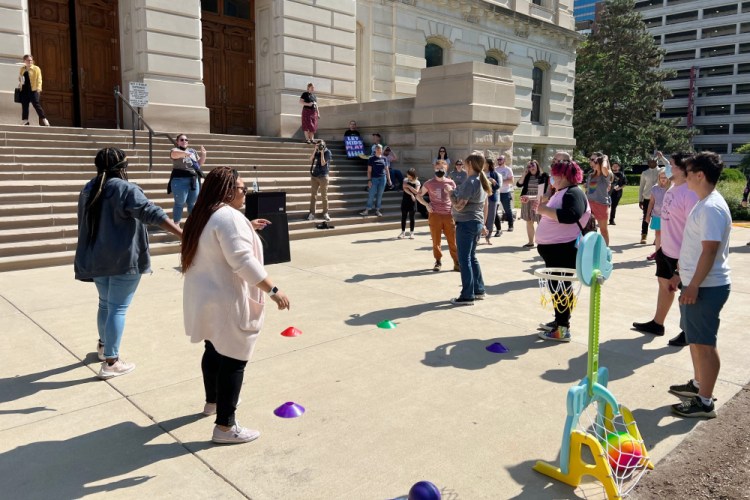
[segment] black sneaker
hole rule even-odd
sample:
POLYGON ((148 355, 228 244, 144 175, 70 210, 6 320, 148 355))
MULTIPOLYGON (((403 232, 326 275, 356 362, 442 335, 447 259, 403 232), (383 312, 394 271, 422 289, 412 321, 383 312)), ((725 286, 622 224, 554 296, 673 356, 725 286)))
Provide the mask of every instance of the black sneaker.
POLYGON ((680 403, 672 405, 672 412, 679 416, 690 418, 715 418, 716 416, 715 407, 712 401, 709 405, 705 405, 697 395, 689 399, 685 400, 680 403))
POLYGON ((450 301, 453 305, 460 306, 473 306, 474 304, 474 299, 467 299, 459 297, 458 298, 454 298, 450 301))
POLYGON ((691 398, 698 395, 699 391, 698 387, 695 386, 692 379, 685 384, 681 384, 675 385, 670 386, 668 392, 679 397, 691 398))
POLYGON ((668 341, 668 345, 671 346, 683 347, 688 345, 688 343, 686 339, 686 335, 684 331, 681 331, 678 335, 668 341))
POLYGON ((511 226, 506 230, 509 232, 513 232, 514 228, 515 227, 511 226))
POLYGON ((665 331, 663 325, 659 325, 652 320, 645 323, 641 323, 633 322, 633 328, 638 331, 644 333, 649 333, 658 336, 663 336, 665 331))
POLYGON ((442 266, 440 261, 436 261, 433 267, 433 271, 437 272, 441 270, 441 266, 442 266))
POLYGON ((497 230, 494 235, 494 237, 500 237, 502 233, 502 231, 501 230, 497 230))
POLYGON ((538 328, 538 330, 545 331, 553 331, 557 328, 557 324, 554 320, 545 324, 540 324, 538 328))

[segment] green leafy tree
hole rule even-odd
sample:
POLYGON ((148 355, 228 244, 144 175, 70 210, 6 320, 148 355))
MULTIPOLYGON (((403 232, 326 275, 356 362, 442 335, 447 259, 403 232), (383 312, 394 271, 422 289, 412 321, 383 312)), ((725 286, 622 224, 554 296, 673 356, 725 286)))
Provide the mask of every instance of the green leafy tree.
POLYGON ((740 162, 737 167, 739 169, 747 176, 750 176, 750 142, 738 148, 737 152, 745 155, 740 162))
POLYGON ((667 151, 689 150, 691 131, 675 127, 677 120, 656 119, 656 112, 663 109, 663 101, 671 96, 671 91, 663 85, 664 80, 672 75, 672 71, 659 68, 665 52, 657 46, 647 30, 640 14, 634 10, 634 0, 608 0, 596 30, 578 47, 573 124, 578 148, 587 152, 600 151, 617 156, 625 163, 633 163, 647 157, 656 149, 667 151))

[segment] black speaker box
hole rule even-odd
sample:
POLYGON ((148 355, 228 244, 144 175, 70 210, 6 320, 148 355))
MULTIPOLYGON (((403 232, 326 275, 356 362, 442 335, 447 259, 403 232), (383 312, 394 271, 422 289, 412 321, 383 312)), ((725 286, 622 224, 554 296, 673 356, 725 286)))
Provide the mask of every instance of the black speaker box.
POLYGON ((269 220, 272 223, 268 225, 263 229, 256 232, 261 239, 263 247, 264 261, 265 265, 287 262, 291 261, 290 250, 288 220, 286 213, 272 213, 268 214, 262 214, 258 217, 269 220))
POLYGON ((247 219, 252 220, 260 217, 265 218, 270 214, 286 213, 286 192, 258 192, 256 193, 250 193, 246 194, 245 212, 247 219))

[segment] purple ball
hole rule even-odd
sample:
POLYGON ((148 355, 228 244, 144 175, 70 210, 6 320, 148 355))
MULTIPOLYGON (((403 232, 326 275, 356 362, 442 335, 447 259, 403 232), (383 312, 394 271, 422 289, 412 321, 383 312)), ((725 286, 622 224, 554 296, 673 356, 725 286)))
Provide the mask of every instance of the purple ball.
POLYGON ((428 481, 420 481, 412 486, 409 492, 408 500, 441 500, 441 494, 437 487, 432 483, 428 481))

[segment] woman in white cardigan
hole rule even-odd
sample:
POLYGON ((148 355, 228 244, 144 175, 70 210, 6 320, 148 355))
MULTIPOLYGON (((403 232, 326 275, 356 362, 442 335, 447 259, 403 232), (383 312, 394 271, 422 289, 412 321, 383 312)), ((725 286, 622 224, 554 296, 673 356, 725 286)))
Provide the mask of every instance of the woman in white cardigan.
POLYGON ((268 294, 280 309, 289 309, 290 303, 286 295, 273 285, 264 268, 262 246, 254 230, 263 228, 270 222, 264 219, 247 220, 241 212, 247 190, 237 171, 228 167, 217 167, 208 174, 190 217, 186 222, 181 253, 182 271, 185 277, 183 295, 184 322, 186 333, 194 343, 204 341, 205 347, 202 364, 206 401, 203 414, 216 416, 212 441, 219 443, 240 443, 252 441, 260 435, 259 431, 242 427, 234 420, 245 369, 264 321, 264 293, 268 294))

